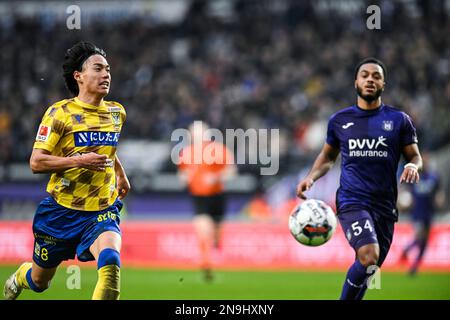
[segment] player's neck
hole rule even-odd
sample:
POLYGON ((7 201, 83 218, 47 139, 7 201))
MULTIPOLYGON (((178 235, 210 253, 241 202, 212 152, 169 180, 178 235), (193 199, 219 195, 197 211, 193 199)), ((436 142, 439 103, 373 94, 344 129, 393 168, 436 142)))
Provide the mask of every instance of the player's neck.
POLYGON ((373 101, 369 102, 358 96, 357 101, 357 103, 358 107, 364 110, 373 110, 379 108, 381 105, 381 97, 373 101))
POLYGON ((84 103, 95 106, 99 106, 101 105, 103 101, 103 97, 93 95, 80 92, 77 97, 78 99, 84 103))

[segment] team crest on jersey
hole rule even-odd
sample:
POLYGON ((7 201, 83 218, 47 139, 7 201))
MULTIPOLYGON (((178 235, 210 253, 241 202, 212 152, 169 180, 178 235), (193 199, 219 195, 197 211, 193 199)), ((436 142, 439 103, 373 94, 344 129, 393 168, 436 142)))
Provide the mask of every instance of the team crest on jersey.
POLYGON ((111 112, 112 121, 114 125, 120 125, 121 123, 120 112, 111 112))
POLYGON ((384 131, 392 131, 394 127, 393 122, 394 121, 388 120, 390 121, 387 120, 383 121, 383 125, 382 127, 384 131))
POLYGON ((43 142, 45 142, 48 138, 50 134, 51 130, 51 127, 44 125, 40 125, 36 138, 36 141, 43 142))

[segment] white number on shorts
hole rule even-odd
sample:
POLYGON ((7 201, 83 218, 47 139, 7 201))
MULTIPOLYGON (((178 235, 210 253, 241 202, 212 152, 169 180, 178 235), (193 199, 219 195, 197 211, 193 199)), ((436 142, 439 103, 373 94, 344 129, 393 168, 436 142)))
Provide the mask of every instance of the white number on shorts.
POLYGON ((355 222, 351 225, 351 226, 354 232, 353 231, 354 236, 358 236, 362 232, 362 228, 358 225, 360 223, 357 221, 355 222))
MULTIPOLYGON (((359 221, 353 222, 351 226, 353 231, 354 236, 357 236, 361 234, 363 229, 359 226, 359 221)), ((364 229, 368 229, 371 232, 373 232, 373 229, 371 225, 369 220, 368 219, 365 221, 364 228, 364 229)))
POLYGON ((366 220, 364 227, 364 228, 370 230, 368 231, 373 232, 373 229, 371 225, 369 220, 366 220))

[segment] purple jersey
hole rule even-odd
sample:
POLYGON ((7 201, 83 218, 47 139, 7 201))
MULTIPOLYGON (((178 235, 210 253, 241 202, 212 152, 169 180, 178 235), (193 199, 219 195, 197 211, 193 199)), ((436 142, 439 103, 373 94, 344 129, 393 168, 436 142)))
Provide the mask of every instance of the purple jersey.
POLYGON ((420 220, 430 222, 433 214, 435 210, 434 201, 437 192, 439 188, 439 180, 438 176, 432 173, 428 172, 423 172, 420 178, 420 182, 412 186, 412 192, 414 199, 413 206, 411 212, 411 216, 415 221, 420 220))
POLYGON ((403 147, 410 144, 417 143, 416 131, 409 116, 405 113, 393 107, 382 104, 379 108, 372 110, 364 110, 355 105, 344 109, 332 115, 328 123, 327 144, 340 149, 342 159, 341 168, 340 186, 337 192, 336 199, 338 212, 348 205, 357 206, 374 210, 384 217, 397 220, 398 216, 396 208, 397 190, 397 183, 396 174, 403 147))

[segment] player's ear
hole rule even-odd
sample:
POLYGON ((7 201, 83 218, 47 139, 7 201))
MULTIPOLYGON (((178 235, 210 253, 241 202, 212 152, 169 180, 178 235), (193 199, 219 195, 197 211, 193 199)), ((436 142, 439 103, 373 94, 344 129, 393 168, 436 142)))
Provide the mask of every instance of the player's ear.
POLYGON ((74 71, 73 75, 76 81, 81 81, 81 72, 76 70, 77 71, 74 71))

